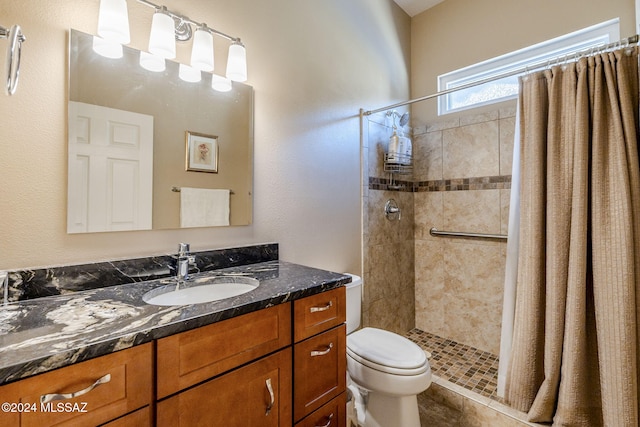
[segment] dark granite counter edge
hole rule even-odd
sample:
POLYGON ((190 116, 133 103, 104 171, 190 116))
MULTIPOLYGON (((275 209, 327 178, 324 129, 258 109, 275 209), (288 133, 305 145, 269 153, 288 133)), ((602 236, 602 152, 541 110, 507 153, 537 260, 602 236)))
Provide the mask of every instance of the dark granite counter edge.
POLYGON ((351 281, 349 277, 345 276, 342 278, 328 281, 285 294, 235 307, 170 324, 150 328, 144 331, 113 337, 101 342, 59 352, 54 355, 38 358, 8 367, 0 368, 0 386, 23 379, 102 356, 176 334, 266 308, 338 288, 351 281))

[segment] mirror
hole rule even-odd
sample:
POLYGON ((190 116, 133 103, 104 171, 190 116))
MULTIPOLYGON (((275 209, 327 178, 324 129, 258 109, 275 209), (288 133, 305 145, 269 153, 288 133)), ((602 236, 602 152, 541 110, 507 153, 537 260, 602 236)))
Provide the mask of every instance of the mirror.
POLYGON ((100 55, 93 51, 93 36, 72 29, 70 33, 69 64, 69 118, 68 233, 146 229, 171 229, 186 226, 246 225, 251 223, 252 212, 253 116, 253 88, 245 84, 233 82, 231 91, 221 92, 211 89, 212 74, 203 72, 201 82, 191 83, 178 78, 179 63, 167 60, 164 72, 149 71, 139 65, 140 51, 124 46, 122 58, 112 59, 100 55))

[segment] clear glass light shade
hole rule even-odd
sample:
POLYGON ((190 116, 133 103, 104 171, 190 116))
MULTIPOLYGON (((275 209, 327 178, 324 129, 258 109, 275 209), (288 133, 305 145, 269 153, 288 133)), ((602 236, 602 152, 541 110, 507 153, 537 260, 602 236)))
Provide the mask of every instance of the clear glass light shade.
POLYGON ((150 71, 155 72, 161 72, 165 70, 166 66, 165 59, 156 55, 147 52, 141 51, 139 60, 140 66, 150 71))
POLYGON ((118 59, 123 57, 123 47, 120 43, 104 39, 95 35, 93 38, 92 47, 93 51, 104 57, 112 59, 118 59))
POLYGON ((228 61, 227 62, 226 77, 234 81, 243 82, 247 80, 247 75, 246 52, 245 48, 240 42, 236 41, 229 47, 228 61))
POLYGON ((194 34, 191 58, 191 66, 199 70, 206 71, 213 71, 214 67, 213 35, 207 29, 197 29, 194 34))
POLYGON ((201 71, 191 66, 184 64, 179 64, 179 76, 183 81, 195 83, 201 81, 201 71))
POLYGON ((174 21, 172 17, 160 10, 153 14, 149 45, 149 52, 160 57, 171 59, 175 58, 176 54, 175 32, 174 21))
POLYGON ((107 40, 122 44, 126 44, 130 43, 130 34, 128 16, 127 5, 126 0, 101 0, 100 3, 98 23, 98 35, 107 40))
POLYGON ((217 91, 222 92, 227 92, 231 90, 232 88, 232 83, 230 79, 214 74, 212 76, 212 88, 217 91))

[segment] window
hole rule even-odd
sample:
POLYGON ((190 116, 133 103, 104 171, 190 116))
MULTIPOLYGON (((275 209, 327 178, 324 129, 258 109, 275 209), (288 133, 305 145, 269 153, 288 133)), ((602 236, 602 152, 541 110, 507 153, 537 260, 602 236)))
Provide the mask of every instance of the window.
MULTIPOLYGON (((572 33, 454 71, 438 76, 438 91, 454 88, 493 77, 527 67, 532 71, 546 66, 551 59, 559 58, 566 56, 569 60, 574 53, 619 40, 619 17, 572 33)), ((438 114, 441 115, 518 97, 518 75, 514 75, 443 95, 438 97, 438 114)))

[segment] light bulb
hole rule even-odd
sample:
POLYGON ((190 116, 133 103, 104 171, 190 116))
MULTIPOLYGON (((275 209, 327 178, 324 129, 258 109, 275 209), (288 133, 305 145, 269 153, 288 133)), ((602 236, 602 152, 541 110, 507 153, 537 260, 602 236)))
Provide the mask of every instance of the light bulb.
POLYGON ((128 14, 126 0, 101 0, 99 9, 98 28, 97 32, 103 39, 122 44, 128 44, 130 41, 130 36, 128 14))
POLYGON ((232 88, 232 83, 230 79, 214 74, 212 76, 212 88, 217 91, 222 92, 227 92, 231 90, 232 88))
POLYGON ((174 21, 172 17, 167 13, 165 6, 154 13, 152 20, 152 24, 149 43, 149 52, 164 58, 173 59, 176 55, 175 30, 174 21))
POLYGON ((246 52, 244 45, 238 40, 236 40, 231 45, 229 49, 226 73, 226 77, 234 81, 243 82, 247 80, 247 75, 246 52))
POLYGON ((213 36, 207 28, 206 24, 199 28, 195 31, 194 36, 191 57, 191 66, 199 70, 213 72, 214 66, 213 36))

